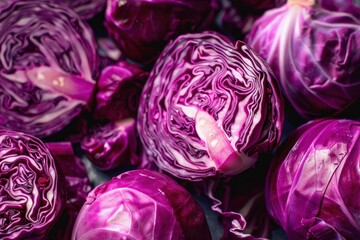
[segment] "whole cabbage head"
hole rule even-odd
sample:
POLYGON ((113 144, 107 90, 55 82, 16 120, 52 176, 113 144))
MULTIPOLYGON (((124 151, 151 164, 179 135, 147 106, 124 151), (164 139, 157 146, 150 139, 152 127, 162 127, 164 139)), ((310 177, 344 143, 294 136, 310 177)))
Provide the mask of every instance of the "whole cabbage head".
POLYGON ((147 64, 154 62, 165 45, 171 40, 182 34, 189 32, 199 31, 209 27, 214 17, 217 6, 216 0, 170 0, 166 1, 162 0, 129 0, 125 1, 113 0, 109 0, 106 8, 105 19, 105 23, 109 36, 113 38, 124 54, 127 57, 134 61, 147 64))
POLYGON ((88 105, 93 93, 98 64, 98 59, 96 45, 92 30, 75 12, 63 6, 31 0, 27 1, 16 1, 0 12, 0 125, 6 128, 31 134, 40 137, 48 136, 62 129, 88 105))
POLYGON ((287 4, 279 8, 269 10, 255 22, 245 41, 269 63, 274 72, 286 98, 296 112, 302 117, 306 119, 335 115, 343 111, 360 97, 360 23, 359 19, 348 13, 326 10, 315 4, 315 1, 303 0, 294 1, 289 0, 287 4))
POLYGON ((109 181, 98 186, 89 193, 88 197, 79 214, 74 227, 72 238, 73 240, 108 239, 144 239, 155 240, 159 239, 180 240, 190 239, 195 240, 206 240, 211 238, 209 228, 203 210, 188 191, 171 178, 161 173, 148 170, 131 170, 121 174, 109 181))
POLYGON ((272 150, 278 143, 280 139, 283 125, 283 102, 275 79, 271 70, 265 62, 244 43, 240 41, 234 43, 224 36, 216 32, 210 31, 199 33, 185 34, 168 44, 156 62, 144 87, 140 101, 138 116, 138 131, 144 146, 144 150, 149 160, 154 162, 162 169, 177 177, 190 180, 198 180, 217 175, 233 175, 241 172, 252 166, 257 160, 259 154, 272 150))
POLYGON ((60 216, 65 204, 65 195, 63 178, 56 165, 54 159, 49 150, 40 139, 27 134, 4 129, 0 129, 0 239, 8 240, 23 239, 46 239, 47 235, 60 216))
POLYGON ((343 119, 322 119, 309 122, 301 126, 291 133, 274 159, 268 172, 265 192, 268 210, 270 214, 285 231, 288 239, 317 239, 321 240, 330 239, 357 239, 360 235, 360 168, 360 121, 343 119))

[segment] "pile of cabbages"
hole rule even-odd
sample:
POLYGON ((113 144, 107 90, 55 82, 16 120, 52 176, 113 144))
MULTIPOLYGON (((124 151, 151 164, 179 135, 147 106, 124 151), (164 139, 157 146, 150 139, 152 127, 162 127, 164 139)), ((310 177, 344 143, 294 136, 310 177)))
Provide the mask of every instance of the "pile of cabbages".
POLYGON ((360 1, 342 0, 75 0, 1 0, 0 5, 0 239, 149 240, 318 239, 358 239, 360 235, 360 1))

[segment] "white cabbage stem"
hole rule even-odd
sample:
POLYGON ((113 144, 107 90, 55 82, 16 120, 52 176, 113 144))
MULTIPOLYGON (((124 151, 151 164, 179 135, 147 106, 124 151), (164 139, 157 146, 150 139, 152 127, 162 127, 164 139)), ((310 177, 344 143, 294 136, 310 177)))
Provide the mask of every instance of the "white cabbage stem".
POLYGON ((218 126, 214 118, 206 112, 200 110, 196 113, 195 120, 195 125, 196 131, 199 136, 205 143, 209 154, 211 158, 220 172, 224 172, 228 174, 236 173, 241 172, 247 169, 255 163, 256 159, 248 157, 245 153, 239 152, 233 147, 231 145, 223 130, 218 126))
POLYGON ((290 5, 294 5, 309 6, 314 6, 316 2, 316 0, 289 0, 286 2, 290 5))

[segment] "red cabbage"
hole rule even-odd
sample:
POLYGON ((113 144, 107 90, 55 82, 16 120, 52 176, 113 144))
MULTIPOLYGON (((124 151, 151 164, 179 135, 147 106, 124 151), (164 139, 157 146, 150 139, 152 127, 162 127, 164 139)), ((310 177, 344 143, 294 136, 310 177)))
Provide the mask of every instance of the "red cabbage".
POLYGON ((130 118, 119 121, 106 123, 104 124, 97 124, 90 129, 88 134, 80 141, 81 147, 88 159, 100 169, 105 170, 115 169, 120 166, 134 166, 138 164, 140 158, 137 154, 138 143, 137 142, 135 124, 136 124, 135 119, 130 118))
POLYGON ((100 79, 97 84, 97 90, 95 107, 94 112, 94 119, 117 121, 127 118, 136 118, 138 109, 141 92, 148 77, 148 73, 135 64, 129 63, 125 61, 120 61, 117 63, 106 67, 101 73, 100 79))
POLYGON ((45 239, 48 233, 59 218, 65 204, 65 195, 62 176, 55 163, 54 159, 49 150, 40 139, 27 134, 3 129, 0 129, 0 239, 45 239))
POLYGON ((289 239, 357 239, 360 234, 360 168, 360 121, 341 119, 321 119, 304 124, 291 133, 272 163, 267 176, 266 193, 267 207, 271 215, 285 231, 289 239))
POLYGON ((294 109, 301 117, 309 119, 338 114, 343 111, 360 97, 360 83, 358 79, 360 75, 360 21, 350 14, 341 12, 332 12, 319 7, 311 6, 311 1, 306 5, 306 1, 289 1, 285 6, 267 11, 262 17, 257 20, 245 41, 270 64, 288 101, 294 109))
POLYGON ((40 137, 44 137, 56 133, 62 129, 87 106, 94 90, 98 61, 95 39, 91 28, 79 18, 77 14, 69 9, 58 5, 29 0, 31 1, 16 1, 1 12, 0 19, 0 126, 17 131, 25 132, 40 137))
POLYGON ((215 32, 203 32, 194 34, 185 34, 168 44, 154 66, 142 92, 138 114, 138 129, 147 157, 162 169, 177 177, 192 180, 198 180, 217 175, 232 175, 244 171, 255 163, 260 153, 270 151, 279 144, 283 123, 283 102, 275 79, 271 70, 265 62, 244 43, 239 41, 235 44, 222 35, 215 32))
POLYGON ((160 173, 148 170, 132 170, 121 174, 113 179, 98 186, 93 190, 89 194, 86 202, 82 208, 76 221, 72 237, 73 240, 80 239, 84 240, 89 239, 160 239, 183 240, 187 239, 198 240, 204 240, 211 239, 209 228, 202 208, 197 203, 188 191, 168 176, 160 173))

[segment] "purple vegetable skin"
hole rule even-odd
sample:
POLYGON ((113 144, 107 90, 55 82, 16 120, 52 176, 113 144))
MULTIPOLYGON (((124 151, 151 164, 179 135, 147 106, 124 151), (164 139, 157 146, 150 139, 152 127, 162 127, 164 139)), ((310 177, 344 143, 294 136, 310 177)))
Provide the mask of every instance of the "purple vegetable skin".
POLYGON ((105 16, 106 20, 105 25, 107 29, 109 36, 112 37, 126 56, 134 61, 142 63, 153 63, 156 59, 167 42, 184 33, 202 30, 209 26, 214 17, 217 6, 215 0, 199 0, 195 1, 189 0, 155 0, 151 1, 145 0, 129 0, 125 1, 113 0, 109 0, 106 10, 105 16))
POLYGON ((360 122, 355 120, 335 119, 321 119, 304 124, 294 131, 284 143, 282 150, 276 156, 268 173, 266 189, 267 208, 270 214, 285 231, 289 239, 357 239, 360 234, 360 190, 360 172, 359 168, 360 160, 360 122))
POLYGON ((98 239, 172 239, 183 239, 202 240, 211 239, 210 233, 203 210, 196 202, 189 192, 168 176, 160 173, 148 170, 132 170, 121 174, 110 181, 102 184, 97 187, 88 195, 87 200, 80 212, 75 224, 72 238, 73 240, 98 239))
POLYGON ((144 146, 144 150, 149 160, 153 161, 162 169, 177 177, 190 180, 199 180, 217 175, 233 175, 241 172, 252 166, 257 160, 259 153, 270 151, 279 144, 283 123, 283 102, 275 79, 269 66, 244 43, 239 41, 235 44, 222 35, 215 32, 205 32, 194 34, 185 34, 168 44, 154 66, 142 93, 138 115, 138 131, 144 146))
POLYGON ((245 41, 267 61, 273 69, 285 96, 295 111, 303 118, 309 119, 338 114, 343 111, 360 97, 360 82, 358 81, 360 74, 360 21, 352 15, 342 12, 332 12, 313 5, 315 1, 289 1, 286 5, 279 8, 267 11, 262 17, 257 20, 249 34, 245 37, 245 41))
POLYGON ((60 131, 72 121, 83 109, 88 107, 94 91, 98 64, 96 45, 92 30, 87 24, 80 19, 76 13, 67 8, 58 5, 30 0, 32 1, 17 1, 1 11, 0 19, 0 126, 17 131, 25 132, 40 137, 45 137, 60 131))
POLYGON ((3 129, 0 129, 0 239, 6 240, 25 239, 45 239, 51 229, 59 218, 65 204, 65 191, 61 175, 49 150, 40 139, 27 134, 17 132, 3 129))
POLYGON ((81 140, 81 148, 90 161, 96 165, 100 170, 109 170, 114 169, 120 166, 134 166, 138 164, 140 156, 137 155, 138 143, 136 137, 136 123, 135 119, 130 118, 119 121, 102 124, 99 124, 92 127, 87 135, 81 140))
POLYGON ((100 120, 118 121, 127 118, 136 118, 138 109, 141 92, 148 77, 148 72, 144 71, 140 66, 124 61, 120 61, 117 63, 109 66, 102 70, 100 78, 97 84, 97 90, 94 114, 94 118, 100 120))

